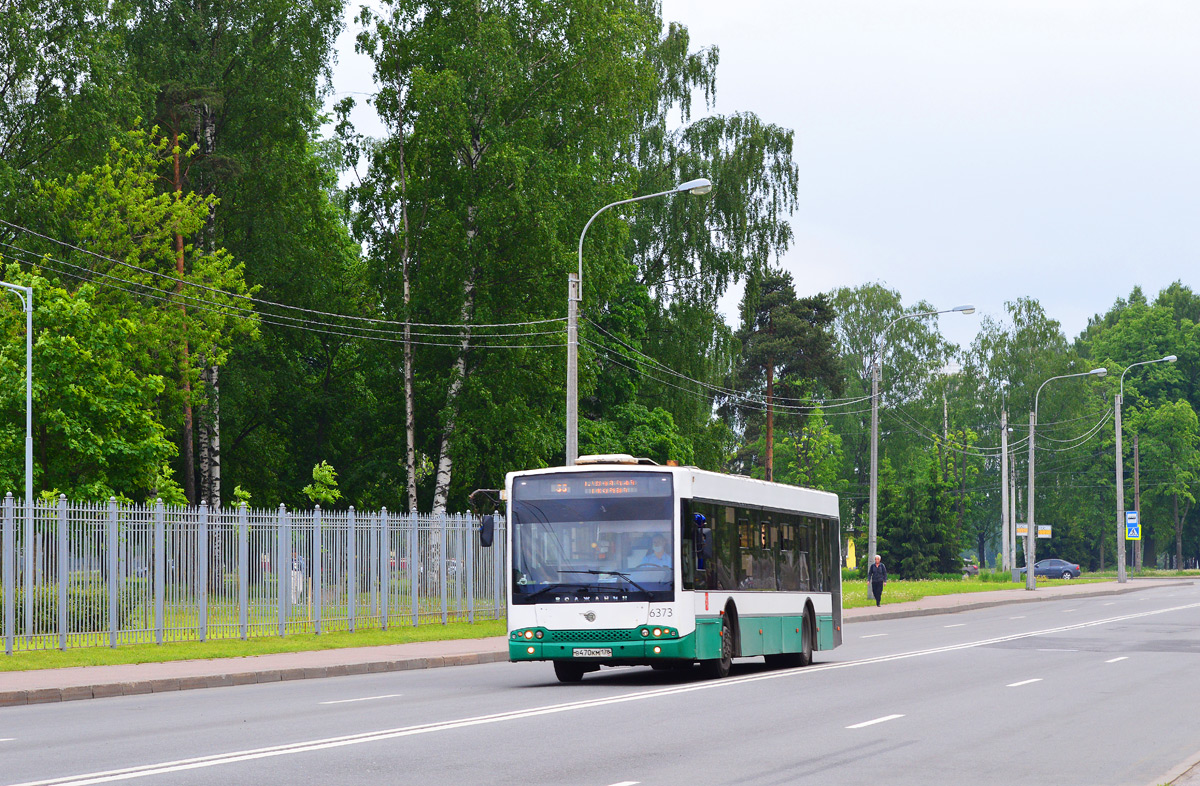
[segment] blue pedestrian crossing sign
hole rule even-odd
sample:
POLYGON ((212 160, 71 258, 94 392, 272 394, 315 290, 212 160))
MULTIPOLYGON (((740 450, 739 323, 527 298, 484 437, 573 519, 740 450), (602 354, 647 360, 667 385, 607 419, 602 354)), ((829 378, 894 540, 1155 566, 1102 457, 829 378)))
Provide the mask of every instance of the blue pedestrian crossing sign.
POLYGON ((1127 540, 1140 540, 1140 531, 1139 512, 1135 510, 1131 511, 1125 511, 1125 536, 1127 540))

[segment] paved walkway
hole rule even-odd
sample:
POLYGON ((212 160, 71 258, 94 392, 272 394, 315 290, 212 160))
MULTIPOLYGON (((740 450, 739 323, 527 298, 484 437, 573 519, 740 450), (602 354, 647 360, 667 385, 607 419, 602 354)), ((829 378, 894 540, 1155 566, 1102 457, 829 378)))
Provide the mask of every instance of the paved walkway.
MULTIPOLYGON (((180 690, 494 662, 507 660, 507 637, 480 638, 274 654, 237 658, 68 668, 18 672, 0 672, 0 707, 180 690)), ((1180 584, 1179 579, 1138 580, 1127 583, 1077 584, 1041 588, 1034 592, 1018 589, 928 597, 920 600, 844 611, 845 623, 903 617, 951 613, 1014 603, 1037 602, 1064 597, 1089 597, 1133 592, 1150 587, 1180 584)))

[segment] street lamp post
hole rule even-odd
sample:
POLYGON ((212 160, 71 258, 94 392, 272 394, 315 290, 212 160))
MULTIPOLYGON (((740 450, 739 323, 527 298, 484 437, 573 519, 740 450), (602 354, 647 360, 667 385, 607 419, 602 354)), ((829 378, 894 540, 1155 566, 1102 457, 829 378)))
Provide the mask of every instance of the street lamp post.
POLYGON ((872 392, 870 460, 869 521, 867 565, 873 564, 876 550, 878 478, 878 416, 882 342, 888 330, 902 320, 956 312, 971 314, 975 311, 974 305, 961 305, 949 309, 928 311, 902 315, 891 321, 876 338, 871 370, 872 392))
MULTIPOLYGON (((30 546, 32 539, 32 457, 33 453, 32 444, 32 328, 33 288, 0 281, 0 287, 13 291, 21 299, 26 317, 26 413, 25 466, 25 479, 24 554, 24 629, 28 634, 32 629, 32 550, 30 546)), ((6 619, 6 630, 11 632, 13 621, 6 619)), ((11 638, 6 636, 6 643, 11 642, 11 638)), ((11 592, 13 587, 5 587, 11 592)))
POLYGON ((680 184, 669 190, 609 203, 595 212, 584 226, 580 236, 578 248, 578 273, 568 275, 568 307, 566 427, 565 465, 574 465, 578 454, 578 305, 582 299, 583 245, 586 233, 592 222, 603 212, 613 207, 631 203, 684 192, 697 195, 708 193, 712 190, 712 184, 707 178, 698 178, 680 184))
POLYGON ((1107 373, 1107 368, 1101 367, 1089 371, 1051 377, 1042 383, 1035 394, 1035 405, 1030 413, 1028 457, 1028 484, 1026 554, 1026 590, 1036 590, 1036 579, 1034 565, 1036 561, 1035 550, 1036 528, 1034 516, 1035 468, 1035 436, 1038 402, 1041 390, 1045 385, 1054 380, 1092 375, 1103 378, 1107 373))
POLYGON ((1115 460, 1117 523, 1117 549, 1118 583, 1125 583, 1127 579, 1125 552, 1124 485, 1122 446, 1122 422, 1123 382, 1125 374, 1133 367, 1162 362, 1176 363, 1177 356, 1169 355, 1159 359, 1134 363, 1129 366, 1122 372, 1118 394, 1115 398, 1115 460))

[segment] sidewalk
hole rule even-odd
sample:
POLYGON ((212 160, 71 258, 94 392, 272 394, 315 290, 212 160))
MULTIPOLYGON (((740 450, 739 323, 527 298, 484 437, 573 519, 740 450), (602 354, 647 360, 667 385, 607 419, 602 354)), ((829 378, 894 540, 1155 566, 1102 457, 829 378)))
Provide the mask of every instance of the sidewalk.
MULTIPOLYGON (((239 658, 69 668, 19 672, 0 672, 0 707, 192 689, 497 662, 508 659, 507 637, 423 642, 360 648, 351 648, 274 654, 239 658)), ((1015 603, 1036 602, 1065 597, 1090 597, 1128 593, 1148 588, 1193 583, 1188 580, 1162 579, 1138 580, 1122 585, 1115 582, 1044 587, 1034 592, 1018 589, 929 597, 916 601, 843 611, 845 623, 958 612, 1015 603)))

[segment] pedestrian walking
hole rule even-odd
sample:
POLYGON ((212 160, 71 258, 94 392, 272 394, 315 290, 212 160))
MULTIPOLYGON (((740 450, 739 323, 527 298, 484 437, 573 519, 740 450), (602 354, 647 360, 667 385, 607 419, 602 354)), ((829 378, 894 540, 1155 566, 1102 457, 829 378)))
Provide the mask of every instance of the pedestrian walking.
POLYGON ((291 600, 292 604, 299 604, 304 588, 306 570, 306 564, 304 558, 298 555, 297 550, 293 549, 290 568, 291 600))
POLYGON ((877 607, 880 606, 883 588, 887 580, 887 573, 886 568, 882 563, 880 555, 876 554, 874 558, 874 563, 869 566, 867 578, 870 586, 871 595, 875 600, 877 607))

